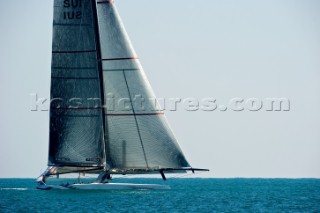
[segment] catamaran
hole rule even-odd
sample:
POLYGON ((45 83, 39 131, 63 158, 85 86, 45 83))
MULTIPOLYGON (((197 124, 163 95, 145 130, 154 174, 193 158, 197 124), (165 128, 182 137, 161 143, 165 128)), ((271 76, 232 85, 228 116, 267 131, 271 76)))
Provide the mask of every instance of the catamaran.
POLYGON ((209 170, 192 168, 186 159, 169 125, 163 112, 154 98, 154 93, 147 79, 136 53, 133 48, 113 1, 93 0, 54 0, 53 40, 52 49, 51 84, 50 126, 49 137, 49 157, 47 170, 37 178, 38 189, 169 189, 168 185, 147 184, 111 183, 111 176, 115 174, 159 174, 166 181, 166 173, 177 173, 189 171, 207 171, 209 170), (83 184, 46 185, 46 181, 48 177, 71 173, 80 173, 97 174, 97 179, 93 183, 83 184))

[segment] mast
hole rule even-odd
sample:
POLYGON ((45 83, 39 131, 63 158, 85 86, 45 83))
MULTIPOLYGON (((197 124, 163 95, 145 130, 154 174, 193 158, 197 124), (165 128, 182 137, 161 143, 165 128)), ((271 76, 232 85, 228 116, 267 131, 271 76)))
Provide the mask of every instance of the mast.
POLYGON ((100 85, 101 103, 101 114, 102 118, 103 138, 104 147, 105 165, 105 171, 107 168, 106 169, 107 166, 110 161, 106 160, 109 158, 108 150, 109 150, 107 145, 108 141, 108 137, 106 125, 107 125, 105 117, 105 109, 106 105, 105 100, 104 86, 103 79, 103 74, 101 56, 101 47, 99 31, 99 26, 97 6, 96 0, 90 0, 92 1, 93 15, 93 19, 95 32, 95 36, 97 55, 98 66, 99 78, 100 85))

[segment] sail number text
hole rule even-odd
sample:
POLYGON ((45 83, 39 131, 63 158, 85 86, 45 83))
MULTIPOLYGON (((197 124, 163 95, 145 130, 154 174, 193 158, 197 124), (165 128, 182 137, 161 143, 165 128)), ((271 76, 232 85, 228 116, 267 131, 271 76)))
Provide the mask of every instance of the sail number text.
POLYGON ((63 15, 65 20, 80 19, 82 18, 82 10, 81 12, 82 4, 82 0, 64 0, 63 5, 64 8, 73 8, 74 10, 75 11, 68 12, 64 12, 63 15))

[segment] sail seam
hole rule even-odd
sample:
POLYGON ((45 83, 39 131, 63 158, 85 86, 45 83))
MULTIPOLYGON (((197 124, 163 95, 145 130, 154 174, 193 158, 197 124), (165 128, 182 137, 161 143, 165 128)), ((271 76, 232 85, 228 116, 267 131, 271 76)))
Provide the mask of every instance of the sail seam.
POLYGON ((67 70, 95 70, 98 68, 94 67, 52 67, 52 69, 58 70, 62 69, 67 70))
POLYGON ((164 113, 146 113, 142 114, 109 114, 105 116, 147 116, 160 115, 164 115, 164 113))
POLYGON ((72 26, 79 27, 79 26, 83 27, 81 26, 88 27, 94 27, 92 25, 88 24, 81 24, 83 23, 79 24, 72 24, 58 23, 53 23, 53 26, 69 26, 67 27, 72 26))
POLYGON ((101 61, 111 61, 126 60, 137 60, 140 58, 136 57, 129 57, 127 58, 111 58, 101 59, 101 61))
POLYGON ((101 117, 99 115, 93 116, 95 115, 55 115, 58 117, 73 117, 77 118, 75 117, 84 118, 96 118, 101 117))
POLYGON ((98 108, 52 108, 52 110, 99 110, 104 109, 100 107, 98 108))
MULTIPOLYGON (((124 114, 105 114, 105 116, 145 116, 160 115, 164 115, 164 113, 163 112, 160 112, 156 113, 134 113, 128 114, 130 113, 124 114)), ((70 107, 72 108, 52 108, 52 110, 98 110, 105 109, 104 107, 100 107, 84 108, 74 108, 70 107)))
POLYGON ((141 69, 103 69, 104 72, 118 72, 116 71, 122 72, 123 70, 128 71, 137 71, 141 69))
POLYGON ((53 54, 57 54, 62 53, 62 54, 64 53, 68 54, 79 53, 88 53, 97 52, 97 50, 73 50, 69 51, 52 51, 53 54))
MULTIPOLYGON (((133 114, 137 128, 140 141, 146 163, 147 168, 149 168, 148 162, 147 159, 145 150, 142 139, 138 123, 136 115, 132 101, 131 97, 130 100, 130 101, 132 109, 134 116, 133 114)), ((129 88, 125 73, 124 69, 123 71, 123 74, 126 85, 128 92, 130 98, 131 96, 130 90, 129 88)))
MULTIPOLYGON (((147 116, 160 115, 164 115, 163 111, 158 113, 140 113, 124 114, 105 114, 105 116, 134 116, 147 116)), ((91 108, 53 108, 50 110, 97 110, 106 109, 103 107, 96 107, 91 108)))
POLYGON ((86 78, 72 77, 56 77, 52 76, 52 78, 56 79, 67 80, 99 80, 99 78, 86 78))

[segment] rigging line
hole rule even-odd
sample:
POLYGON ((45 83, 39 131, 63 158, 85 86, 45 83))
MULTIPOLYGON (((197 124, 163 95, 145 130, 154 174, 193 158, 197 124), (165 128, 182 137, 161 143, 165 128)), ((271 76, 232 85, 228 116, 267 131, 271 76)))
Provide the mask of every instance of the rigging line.
MULTIPOLYGON (((95 33, 95 40, 96 46, 97 52, 96 50, 97 56, 98 70, 98 74, 100 78, 100 92, 102 104, 105 104, 104 90, 103 77, 102 64, 101 57, 102 59, 101 52, 101 46, 99 30, 99 24, 97 7, 96 0, 92 0, 93 20, 95 28, 94 27, 95 33)), ((104 114, 105 116, 105 109, 103 108, 101 112, 102 114, 102 128, 103 132, 102 137, 104 149, 104 152, 103 152, 105 159, 106 162, 105 162, 107 165, 107 151, 106 146, 107 148, 106 133, 107 129, 106 128, 106 120, 104 114)))
MULTIPOLYGON (((138 133, 140 140, 144 156, 146 163, 148 169, 149 167, 146 155, 145 149, 143 144, 141 135, 137 119, 136 115, 132 116, 134 117, 136 124, 138 132, 138 133)), ((124 78, 127 88, 130 99, 130 100, 131 105, 132 109, 134 115, 135 113, 134 107, 132 102, 132 98, 128 84, 125 73, 124 69, 123 71, 123 74, 124 78)))

